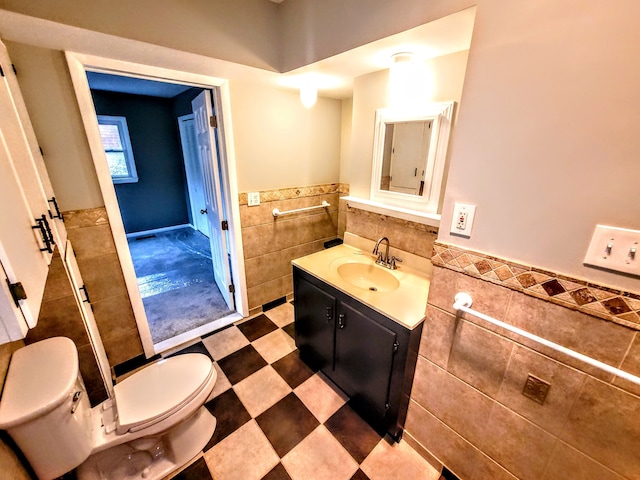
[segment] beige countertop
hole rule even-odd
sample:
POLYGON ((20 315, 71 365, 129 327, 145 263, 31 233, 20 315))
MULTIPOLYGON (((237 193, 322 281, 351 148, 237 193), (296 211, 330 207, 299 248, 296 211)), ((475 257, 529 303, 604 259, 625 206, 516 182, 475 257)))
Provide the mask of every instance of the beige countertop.
MULTIPOLYGON (((392 270, 375 264, 375 257, 368 251, 361 250, 352 246, 344 244, 293 260, 292 264, 350 296, 409 329, 413 329, 424 320, 430 281, 430 271, 421 271, 399 263, 396 270, 392 270), (366 274, 364 280, 357 278, 355 282, 345 280, 344 275, 339 272, 340 267, 349 263, 358 263, 368 265, 362 269, 374 276, 391 280, 391 285, 396 285, 395 281, 389 278, 387 274, 392 275, 398 281, 397 288, 385 291, 384 287, 377 291, 373 291, 366 287, 366 274), (381 272, 375 270, 380 268, 381 272)), ((375 286, 374 280, 371 285, 375 286)))

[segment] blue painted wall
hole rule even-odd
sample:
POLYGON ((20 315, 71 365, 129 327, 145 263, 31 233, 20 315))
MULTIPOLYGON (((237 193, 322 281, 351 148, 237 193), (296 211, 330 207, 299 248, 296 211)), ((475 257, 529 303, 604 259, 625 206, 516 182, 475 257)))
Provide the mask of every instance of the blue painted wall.
POLYGON ((139 180, 137 183, 114 185, 126 232, 131 233, 164 227, 189 223, 188 198, 183 160, 178 127, 173 99, 169 99, 94 90, 92 94, 97 115, 113 115, 126 117, 139 180))

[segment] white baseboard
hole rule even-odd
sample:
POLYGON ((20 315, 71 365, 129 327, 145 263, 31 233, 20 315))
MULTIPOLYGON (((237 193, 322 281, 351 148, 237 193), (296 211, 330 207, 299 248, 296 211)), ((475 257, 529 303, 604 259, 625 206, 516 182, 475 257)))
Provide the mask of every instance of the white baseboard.
POLYGON ((189 224, 181 224, 183 225, 178 225, 165 227, 137 232, 130 233, 126 234, 127 239, 140 237, 143 236, 147 236, 165 232, 184 228, 189 227, 193 229, 194 227, 189 224))

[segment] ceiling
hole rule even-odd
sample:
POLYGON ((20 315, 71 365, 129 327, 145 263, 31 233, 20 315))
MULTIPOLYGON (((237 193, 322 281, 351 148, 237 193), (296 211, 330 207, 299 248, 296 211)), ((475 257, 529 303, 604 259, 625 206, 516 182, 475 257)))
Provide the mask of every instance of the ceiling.
MULTIPOLYGON (((352 96, 353 82, 356 77, 377 71, 388 69, 391 64, 391 57, 394 53, 409 52, 424 60, 469 49, 475 16, 475 8, 470 8, 389 37, 384 38, 337 55, 283 74, 265 71, 253 68, 239 68, 244 72, 235 78, 288 89, 297 89, 310 81, 318 88, 319 95, 332 98, 348 98, 352 96)), ((188 86, 99 73, 89 72, 88 77, 91 88, 95 89, 170 98, 186 90, 188 86)), ((278 3, 284 0, 270 0, 278 3)))

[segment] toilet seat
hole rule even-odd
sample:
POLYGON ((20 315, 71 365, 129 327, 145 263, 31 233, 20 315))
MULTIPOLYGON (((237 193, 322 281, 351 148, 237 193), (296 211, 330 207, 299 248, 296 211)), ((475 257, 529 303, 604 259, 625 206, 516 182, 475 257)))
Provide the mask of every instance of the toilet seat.
POLYGON ((203 354, 192 353, 180 355, 159 361, 144 368, 114 386, 115 401, 117 412, 117 430, 119 434, 130 432, 136 432, 149 427, 171 416, 190 403, 205 387, 216 373, 211 360, 203 354))

